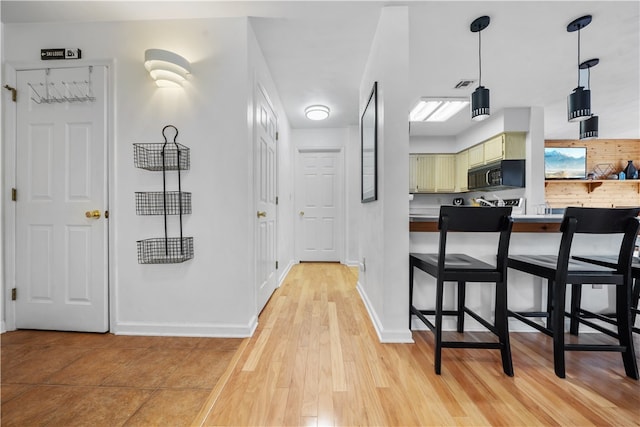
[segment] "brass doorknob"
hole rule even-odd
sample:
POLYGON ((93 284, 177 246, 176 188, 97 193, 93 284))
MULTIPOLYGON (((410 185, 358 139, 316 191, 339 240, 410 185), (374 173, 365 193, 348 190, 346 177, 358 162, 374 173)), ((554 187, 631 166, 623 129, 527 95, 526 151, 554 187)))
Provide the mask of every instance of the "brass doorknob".
POLYGON ((259 211, 257 212, 257 216, 258 218, 262 217, 266 217, 267 215, 268 214, 264 211, 259 211))
POLYGON ((86 211, 85 214, 87 218, 92 218, 96 219, 100 218, 101 214, 99 210, 94 210, 92 211, 86 211))

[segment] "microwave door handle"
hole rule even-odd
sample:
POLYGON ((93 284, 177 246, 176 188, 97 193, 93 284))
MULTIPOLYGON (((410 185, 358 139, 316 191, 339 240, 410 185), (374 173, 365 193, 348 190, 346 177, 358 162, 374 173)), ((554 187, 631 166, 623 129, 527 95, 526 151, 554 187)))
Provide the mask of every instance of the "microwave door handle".
POLYGON ((488 169, 485 175, 485 179, 486 185, 491 185, 489 181, 489 176, 491 172, 490 168, 489 171, 488 169))

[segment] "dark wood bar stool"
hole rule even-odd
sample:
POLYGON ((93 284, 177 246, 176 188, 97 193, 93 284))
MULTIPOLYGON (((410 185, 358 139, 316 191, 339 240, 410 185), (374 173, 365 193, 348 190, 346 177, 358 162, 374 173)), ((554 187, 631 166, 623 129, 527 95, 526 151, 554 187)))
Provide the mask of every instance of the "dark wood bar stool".
MULTIPOLYGON (((595 318, 612 325, 617 324, 611 319, 616 317, 616 313, 597 314, 581 308, 581 286, 576 285, 572 285, 571 302, 571 316, 570 333, 574 335, 578 335, 579 322, 577 320, 578 315, 584 319, 595 318)), ((638 306, 640 299, 640 258, 634 257, 632 260, 631 274, 634 282, 633 284, 630 307, 632 331, 640 334, 640 328, 634 326, 637 315, 640 313, 638 306)), ((609 256, 573 256, 574 259, 591 263, 611 268, 616 268, 617 264, 617 257, 609 256)), ((613 336, 610 331, 590 322, 586 320, 581 322, 606 334, 613 336)))
POLYGON ((513 222, 510 216, 512 207, 497 207, 493 208, 462 206, 441 206, 438 226, 439 230, 439 249, 437 254, 411 253, 409 281, 410 293, 410 311, 409 320, 411 328, 411 314, 415 315, 428 326, 435 336, 435 371, 438 376, 441 372, 441 351, 445 348, 500 349, 504 373, 513 377, 513 370, 507 322, 507 257, 513 222), (493 265, 464 254, 447 253, 446 248, 448 232, 488 232, 499 233, 496 264, 493 265), (457 316, 457 332, 464 332, 464 314, 467 313, 499 338, 494 342, 442 341, 442 316, 457 316), (466 282, 495 283, 495 319, 493 325, 465 306, 465 294, 466 282), (436 291, 435 310, 421 310, 413 306, 414 268, 419 269, 436 278, 436 291), (457 282, 458 294, 456 310, 443 310, 444 282, 457 282), (434 324, 424 316, 435 315, 434 324))
MULTIPOLYGON (((518 319, 553 338, 553 353, 555 374, 559 377, 565 378, 565 351, 612 351, 621 352, 626 375, 638 380, 638 372, 632 336, 630 307, 632 282, 631 273, 631 262, 639 224, 637 218, 640 208, 620 209, 567 207, 561 226, 562 237, 557 255, 509 255, 508 267, 547 279, 549 292, 547 303, 547 312, 517 312, 509 311, 509 315, 518 319), (572 315, 565 311, 565 302, 566 287, 570 283, 573 291, 586 284, 616 285, 616 323, 618 331, 613 336, 618 339, 620 345, 584 344, 565 343, 564 318, 572 315), (615 257, 615 266, 606 266, 573 259, 570 255, 574 235, 580 233, 597 235, 618 234, 622 235, 619 250, 615 257), (531 321, 529 317, 547 317, 546 327, 531 321)), ((586 319, 575 316, 575 321, 584 323, 586 319)))

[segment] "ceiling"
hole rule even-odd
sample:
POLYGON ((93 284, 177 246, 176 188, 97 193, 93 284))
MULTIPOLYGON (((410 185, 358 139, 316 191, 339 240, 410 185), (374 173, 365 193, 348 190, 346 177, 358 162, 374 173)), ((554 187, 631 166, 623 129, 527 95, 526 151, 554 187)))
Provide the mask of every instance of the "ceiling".
MULTIPOLYGON (((578 125, 566 121, 566 97, 577 85, 577 33, 568 33, 565 26, 575 18, 588 14, 593 15, 593 22, 581 32, 581 61, 597 57, 601 62, 591 70, 592 107, 600 118, 600 138, 640 138, 640 2, 634 1, 531 1, 385 1, 254 1, 1 1, 1 18, 4 23, 33 22, 80 22, 249 16, 279 92, 291 126, 297 128, 340 127, 358 124, 360 81, 370 50, 381 8, 387 5, 408 5, 410 20, 410 87, 415 101, 422 96, 468 97, 478 83, 464 89, 453 89, 460 79, 478 79, 478 35, 469 31, 469 24, 480 15, 490 15, 491 23, 482 33, 482 84, 491 90, 491 108, 493 112, 510 107, 540 106, 544 108, 545 139, 577 139, 578 125), (331 107, 331 117, 323 122, 311 122, 304 117, 303 108, 317 102, 331 107)), ((468 110, 464 110, 446 123, 412 123, 411 134, 415 136, 453 136, 472 126, 468 110)))

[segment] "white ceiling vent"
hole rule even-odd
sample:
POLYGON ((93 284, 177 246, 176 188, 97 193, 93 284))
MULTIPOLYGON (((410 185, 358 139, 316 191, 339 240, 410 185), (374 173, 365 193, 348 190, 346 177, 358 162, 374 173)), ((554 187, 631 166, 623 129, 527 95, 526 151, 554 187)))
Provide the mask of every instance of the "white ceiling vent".
POLYGON ((457 89, 465 88, 475 83, 475 80, 469 79, 462 79, 464 80, 460 80, 454 87, 456 89, 457 89))

